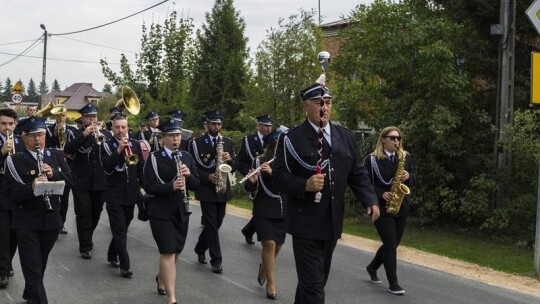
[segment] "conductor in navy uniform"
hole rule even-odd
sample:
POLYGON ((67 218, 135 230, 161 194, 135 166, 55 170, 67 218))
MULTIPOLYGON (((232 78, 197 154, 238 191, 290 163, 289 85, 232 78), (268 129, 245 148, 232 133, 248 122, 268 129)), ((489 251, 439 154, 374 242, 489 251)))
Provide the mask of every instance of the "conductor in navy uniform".
POLYGON ((135 140, 128 138, 128 124, 127 115, 120 113, 116 113, 112 118, 112 126, 113 138, 102 144, 100 156, 103 168, 107 176, 106 186, 104 196, 112 234, 112 239, 110 243, 107 256, 107 260, 112 266, 116 268, 120 267, 120 272, 121 276, 128 278, 133 274, 130 268, 130 260, 127 248, 127 232, 134 215, 134 207, 139 198, 140 188, 143 182, 143 168, 144 164, 143 157, 139 143, 135 140), (130 157, 132 160, 137 159, 137 163, 128 163, 130 157))
POLYGON ((18 152, 24 150, 24 144, 21 138, 17 135, 13 133, 16 125, 17 113, 12 109, 0 109, 0 147, 1 151, 0 156, 0 288, 4 288, 8 286, 9 282, 9 277, 14 275, 12 264, 12 260, 16 252, 17 244, 16 232, 12 227, 12 219, 13 207, 12 202, 8 195, 6 188, 3 184, 5 164, 5 161, 12 152, 18 152), (8 133, 13 135, 13 141, 7 141, 8 133))
POLYGON ((93 233, 98 224, 103 208, 103 195, 105 188, 105 181, 106 177, 99 157, 100 147, 96 140, 95 133, 99 128, 97 125, 97 118, 98 108, 89 103, 79 110, 83 121, 83 128, 70 133, 64 149, 65 153, 72 156, 72 167, 76 177, 76 181, 72 188, 76 218, 76 223, 79 242, 79 251, 83 259, 91 259, 91 253, 93 249, 93 233))
POLYGON ((378 201, 358 151, 354 133, 330 122, 332 99, 329 90, 318 84, 314 84, 300 92, 307 117, 303 123, 289 130, 287 134, 279 138, 274 164, 272 179, 278 190, 287 195, 286 230, 292 237, 298 281, 295 298, 295 304, 315 304, 324 303, 325 298, 324 288, 328 279, 332 257, 337 241, 341 236, 343 226, 345 189, 347 184, 360 203, 367 209, 373 221, 379 217, 378 201), (316 166, 318 159, 318 135, 321 109, 324 134, 322 157, 323 174, 316 174, 316 166), (317 192, 322 192, 322 197, 317 204, 315 197, 317 192), (325 102, 321 108, 321 96, 325 102))
POLYGON ((175 293, 177 260, 184 247, 187 235, 189 223, 190 209, 185 190, 196 190, 199 185, 199 178, 195 162, 190 154, 182 150, 175 151, 181 142, 181 130, 179 122, 174 120, 162 122, 160 129, 163 135, 163 146, 161 150, 152 153, 146 162, 144 168, 144 188, 148 195, 146 206, 153 237, 160 253, 158 274, 155 279, 157 283, 157 292, 161 295, 168 295, 169 303, 176 303, 175 293), (177 162, 177 158, 181 160, 181 165, 177 162), (184 178, 179 178, 180 173, 184 178))
POLYGON ((160 132, 159 128, 158 128, 160 120, 159 113, 152 111, 145 116, 145 119, 148 121, 146 125, 148 129, 144 133, 144 137, 149 143, 151 147, 151 151, 159 151, 161 147, 160 146, 159 138, 160 138, 159 132, 160 132))
MULTIPOLYGON (((256 158, 264 153, 263 145, 264 147, 263 137, 266 136, 272 132, 272 117, 268 114, 256 116, 257 126, 257 132, 243 138, 240 149, 237 156, 238 169, 241 174, 245 176, 248 172, 255 158, 256 158)), ((256 229, 252 218, 242 229, 241 231, 245 238, 246 243, 250 244, 254 244, 253 237, 256 229)))
POLYGON ((25 281, 25 289, 22 298, 33 303, 48 303, 43 280, 49 254, 53 247, 57 238, 59 229, 63 226, 60 214, 60 196, 54 195, 49 196, 50 201, 53 211, 47 210, 43 195, 35 196, 33 190, 36 181, 57 181, 64 180, 69 186, 73 181, 73 176, 62 152, 54 149, 45 149, 45 138, 46 126, 43 118, 31 117, 24 121, 20 127, 25 145, 25 149, 7 158, 6 163, 5 186, 14 203, 13 216, 13 227, 17 232, 19 255, 25 281), (37 148, 41 149, 43 163, 42 167, 38 169, 38 161, 37 148))
POLYGON ((202 264, 206 264, 205 251, 209 250, 211 261, 212 271, 215 273, 222 273, 222 258, 218 231, 224 219, 226 203, 232 198, 230 186, 230 182, 226 176, 226 189, 224 193, 218 193, 216 189, 220 173, 218 173, 216 168, 217 158, 217 147, 221 140, 223 147, 222 163, 231 166, 232 172, 237 170, 236 156, 234 150, 232 140, 224 137, 219 134, 221 130, 224 116, 220 110, 205 112, 207 119, 207 132, 202 136, 192 140, 188 150, 194 157, 199 172, 200 186, 195 193, 196 198, 200 201, 202 213, 203 230, 199 236, 198 241, 194 249, 198 256, 198 261, 202 264))

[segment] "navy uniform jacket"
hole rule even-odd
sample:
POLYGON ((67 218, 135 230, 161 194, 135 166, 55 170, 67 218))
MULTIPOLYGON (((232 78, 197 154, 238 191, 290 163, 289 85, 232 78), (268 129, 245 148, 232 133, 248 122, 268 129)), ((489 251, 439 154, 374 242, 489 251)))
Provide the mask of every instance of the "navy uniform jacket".
MULTIPOLYGON (((173 191, 173 183, 177 175, 177 165, 175 160, 169 157, 166 151, 164 149, 152 153, 145 163, 144 168, 144 188, 146 192, 151 197, 146 200, 147 204, 146 209, 149 216, 155 218, 166 220, 170 219, 174 209, 178 208, 183 222, 187 221, 189 214, 185 212, 181 196, 179 191, 173 191)), ((190 176, 186 178, 186 186, 188 190, 196 191, 199 185, 199 178, 197 168, 191 155, 185 151, 181 151, 180 157, 183 164, 189 168, 190 172, 190 176)))
POLYGON ((97 191, 103 191, 105 188, 105 181, 106 177, 102 167, 99 155, 100 151, 100 145, 96 144, 95 136, 92 134, 85 138, 83 134, 84 129, 70 132, 68 138, 68 143, 65 144, 64 152, 72 157, 71 165, 77 179, 73 185, 72 189, 76 190, 97 191))
MULTIPOLYGON (((279 193, 273 183, 271 175, 260 171, 258 178, 257 183, 253 184, 248 179, 245 183, 245 189, 250 192, 253 203, 253 215, 258 217, 274 219, 281 219, 285 217, 284 205, 279 193)), ((255 169, 262 164, 261 158, 256 158, 253 162, 251 168, 255 169)), ((273 163, 269 164, 273 169, 273 163)))
MULTIPOLYGON (((36 159, 26 149, 9 157, 6 161, 7 165, 4 183, 10 197, 14 201, 13 212, 13 229, 20 229, 43 230, 56 230, 62 227, 62 220, 60 214, 60 196, 50 196, 50 202, 55 212, 47 213, 43 196, 34 196, 32 188, 32 184, 39 172, 36 159)), ((66 186, 70 186, 73 182, 73 175, 61 151, 45 148, 43 154, 43 162, 49 164, 53 170, 53 176, 48 180, 53 181, 65 180, 66 186)))
MULTIPOLYGON (((216 193, 216 185, 208 180, 208 176, 216 171, 215 163, 216 151, 208 134, 206 134, 190 141, 189 152, 194 158, 198 170, 200 182, 200 188, 195 192, 197 200, 205 202, 228 202, 232 197, 231 189, 229 179, 227 182, 227 189, 225 193, 221 194, 216 193)), ((232 159, 225 163, 232 167, 232 171, 231 173, 237 170, 237 166, 236 157, 231 139, 223 137, 223 151, 229 153, 232 159)))
POLYGON ((130 146, 133 154, 139 156, 139 162, 135 165, 127 166, 125 161, 124 152, 118 154, 117 150, 119 143, 117 139, 113 137, 105 143, 101 145, 101 162, 104 171, 107 176, 105 192, 104 193, 104 201, 108 203, 115 203, 121 205, 132 205, 136 204, 139 198, 140 190, 143 180, 143 174, 144 162, 140 146, 138 142, 134 140, 129 140, 130 146), (126 167, 128 168, 126 172, 126 167))
MULTIPOLYGON (((395 160, 393 163, 386 155, 383 159, 379 160, 373 155, 373 159, 376 163, 376 167, 372 166, 371 154, 364 159, 364 163, 368 171, 369 176, 376 192, 381 210, 381 216, 390 216, 386 214, 386 202, 382 197, 382 193, 390 191, 392 183, 388 184, 394 176, 398 165, 399 159, 397 155, 395 160), (378 176, 376 168, 378 168, 383 182, 378 176)), ((408 153, 405 159, 404 169, 409 173, 409 179, 403 183, 410 187, 416 183, 416 175, 412 159, 408 153)), ((403 217, 408 216, 410 212, 409 197, 411 195, 406 195, 401 206, 400 210, 396 216, 399 217, 403 217)))
POLYGON ((303 123, 290 130, 279 138, 272 177, 277 189, 287 195, 287 213, 286 222, 287 232, 294 236, 317 240, 326 240, 339 239, 342 233, 345 207, 344 197, 347 184, 356 197, 364 207, 377 204, 377 198, 369 179, 367 171, 359 155, 354 134, 345 128, 330 123, 331 129, 331 148, 326 145, 323 152, 323 159, 329 161, 322 171, 326 174, 324 187, 322 191, 322 200, 318 203, 314 202, 315 192, 305 192, 306 180, 315 173, 315 167, 318 159, 317 146, 317 133, 307 119, 303 123))
POLYGON ((237 156, 238 170, 241 174, 245 176, 249 170, 254 159, 260 155, 262 155, 264 151, 263 147, 263 143, 260 139, 257 132, 253 134, 244 137, 242 141, 241 147, 237 156))
POLYGON ((151 147, 151 151, 159 151, 161 148, 159 140, 159 138, 162 136, 156 133, 152 141, 150 141, 153 132, 152 132, 150 128, 148 128, 144 133, 145 140, 147 140, 151 147))
MULTIPOLYGON (((56 123, 46 128, 46 146, 47 148, 51 148, 60 149, 60 145, 59 140, 55 131, 56 125, 56 123)), ((76 128, 65 124, 65 133, 66 141, 65 143, 67 144, 69 133, 77 130, 76 128)))
MULTIPOLYGON (((6 172, 5 161, 9 154, 3 155, 0 151, 0 210, 12 210, 12 204, 10 200, 5 186, 3 182, 4 176, 6 172)), ((15 151, 20 152, 24 150, 25 146, 19 135, 14 134, 15 151)), ((0 149, 2 148, 5 142, 0 135, 0 149)))

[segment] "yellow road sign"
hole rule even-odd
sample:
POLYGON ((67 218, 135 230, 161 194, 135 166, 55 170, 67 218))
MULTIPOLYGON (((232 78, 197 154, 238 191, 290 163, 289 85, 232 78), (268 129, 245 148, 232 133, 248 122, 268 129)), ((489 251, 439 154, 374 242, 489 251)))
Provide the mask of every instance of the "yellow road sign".
POLYGON ((531 104, 538 105, 540 105, 540 52, 532 52, 531 55, 531 104))
POLYGON ((12 93, 21 93, 23 92, 23 88, 21 82, 19 81, 17 81, 14 86, 12 90, 12 93))

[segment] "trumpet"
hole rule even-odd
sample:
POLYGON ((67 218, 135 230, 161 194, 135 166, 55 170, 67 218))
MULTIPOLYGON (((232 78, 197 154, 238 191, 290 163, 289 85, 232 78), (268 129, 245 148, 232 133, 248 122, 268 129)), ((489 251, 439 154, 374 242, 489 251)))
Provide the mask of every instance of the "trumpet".
POLYGON ((128 144, 124 149, 124 155, 126 164, 129 166, 138 164, 139 160, 139 159, 138 155, 133 153, 132 150, 131 146, 129 144, 129 138, 128 140, 128 144))
POLYGON ((13 132, 6 131, 6 143, 8 143, 11 145, 9 151, 8 150, 8 155, 12 155, 16 153, 15 146, 14 137, 13 132))
POLYGON ((105 142, 106 142, 107 138, 106 137, 103 133, 100 132, 100 129, 103 128, 103 122, 98 123, 93 123, 94 127, 95 127, 93 133, 94 136, 96 141, 96 144, 100 145, 105 142))
POLYGON ((184 185, 180 191, 181 193, 182 202, 184 206, 184 209, 185 213, 190 214, 192 213, 190 207, 188 198, 187 194, 187 190, 185 181, 185 177, 181 172, 183 164, 180 157, 180 154, 178 145, 175 145, 173 155, 176 162, 177 168, 177 179, 183 179, 184 181, 184 185))
MULTIPOLYGON (((262 163, 261 166, 258 167, 249 173, 243 178, 239 181, 239 184, 241 184, 248 180, 250 178, 254 175, 258 173, 262 170, 262 163)), ((275 158, 271 158, 267 163, 268 164, 272 163, 273 162, 275 158)))
MULTIPOLYGON (((38 145, 36 145, 37 160, 38 166, 38 176, 43 176, 47 177, 43 171, 42 167, 44 163, 43 158, 43 150, 39 148, 41 147, 38 145)), ((46 212, 49 213, 55 212, 50 202, 50 200, 49 196, 46 191, 43 197, 44 197, 44 200, 46 208, 46 212)))

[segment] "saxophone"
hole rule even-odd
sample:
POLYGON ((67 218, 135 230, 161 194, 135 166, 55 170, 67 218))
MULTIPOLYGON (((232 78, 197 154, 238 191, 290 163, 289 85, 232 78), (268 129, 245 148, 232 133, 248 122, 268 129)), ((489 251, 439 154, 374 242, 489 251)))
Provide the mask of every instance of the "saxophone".
POLYGON ((398 165, 394 176, 392 185, 390 191, 392 194, 392 198, 386 204, 386 213, 390 215, 394 216, 398 214, 404 198, 407 195, 411 193, 409 187, 402 183, 402 178, 404 170, 406 155, 405 151, 400 148, 395 153, 400 155, 398 155, 399 159, 398 165))
POLYGON ((216 184, 216 193, 223 194, 227 191, 228 175, 232 170, 232 167, 223 161, 223 141, 221 136, 218 137, 216 152, 216 169, 215 173, 218 174, 218 181, 216 184))

